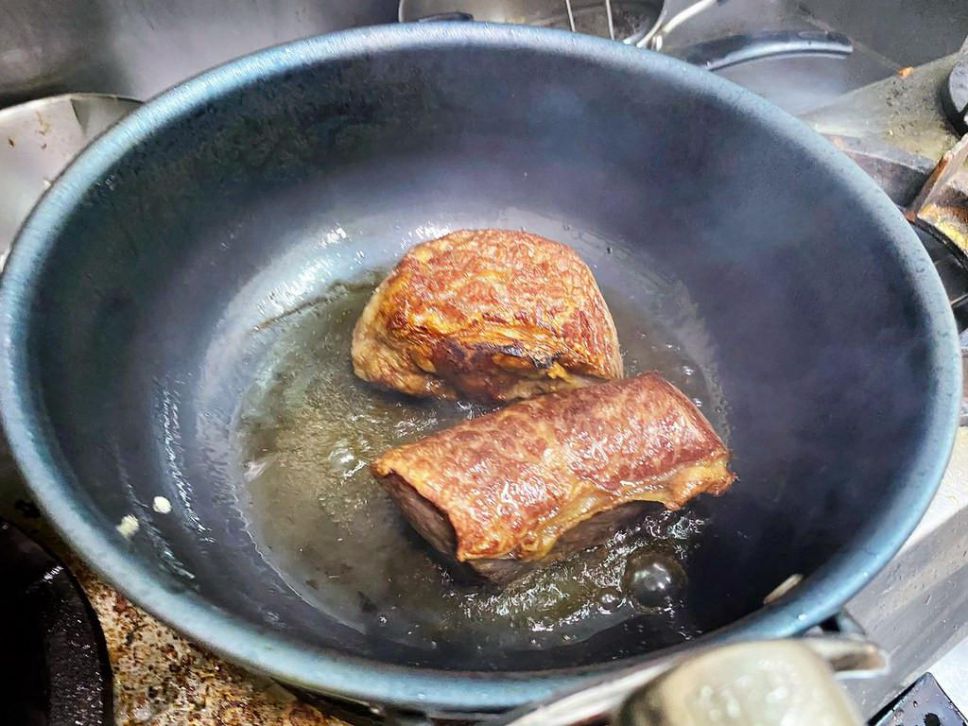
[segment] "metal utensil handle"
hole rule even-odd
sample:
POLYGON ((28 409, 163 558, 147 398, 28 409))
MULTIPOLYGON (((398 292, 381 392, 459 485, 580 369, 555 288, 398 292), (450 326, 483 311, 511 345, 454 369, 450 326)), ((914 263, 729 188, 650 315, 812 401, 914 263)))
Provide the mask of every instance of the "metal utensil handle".
POLYGON ((665 2, 658 18, 652 27, 643 36, 629 38, 626 42, 636 46, 658 51, 662 48, 666 36, 673 30, 702 12, 719 4, 723 4, 727 0, 699 0, 666 19, 665 14, 665 2))
POLYGON ((824 31, 768 31, 751 34, 734 35, 671 51, 669 54, 708 70, 718 70, 742 63, 765 58, 799 55, 847 56, 853 52, 853 45, 848 37, 840 33, 824 31))

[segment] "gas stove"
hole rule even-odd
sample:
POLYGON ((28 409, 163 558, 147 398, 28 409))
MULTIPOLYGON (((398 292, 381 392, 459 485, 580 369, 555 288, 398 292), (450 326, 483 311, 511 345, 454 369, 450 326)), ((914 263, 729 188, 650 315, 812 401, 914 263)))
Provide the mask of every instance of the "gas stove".
MULTIPOLYGON (((961 48, 968 30, 968 3, 952 0, 915 3, 844 3, 839 0, 730 0, 695 15, 665 36, 661 51, 688 58, 691 48, 777 32, 824 33, 849 40, 850 54, 828 53, 764 58, 720 68, 717 73, 772 101, 824 134, 874 178, 908 216, 932 256, 963 329, 968 323, 968 142, 965 112, 968 101, 968 50, 961 48)), ((54 0, 27 3, 13 2, 25 24, 36 23, 39 46, 51 48, 47 56, 23 49, 16 22, 0 26, 0 42, 13 51, 0 57, 0 100, 21 100, 61 91, 102 91, 144 99, 205 67, 266 45, 353 25, 392 21, 396 16, 396 0, 352 3, 310 12, 299 2, 290 10, 264 7, 237 11, 238 32, 231 41, 198 42, 200 12, 187 0, 168 4, 164 16, 150 8, 128 13, 120 0, 102 3, 101 12, 116 10, 110 45, 104 31, 74 17, 86 37, 84 63, 66 51, 78 44, 56 36, 56 25, 44 20, 57 4, 54 0)), ((968 485, 968 428, 962 428, 938 495, 917 530, 886 569, 847 605, 846 611, 892 658, 888 676, 850 682, 848 687, 865 715, 872 718, 928 670, 962 710, 968 712, 968 485)), ((35 529, 36 520, 0 441, 0 515, 35 529)), ((126 682, 115 691, 124 696, 130 682, 153 684, 151 677, 138 671, 137 660, 124 657, 126 635, 114 643, 111 634, 119 630, 109 607, 99 608, 114 658, 115 677, 126 682)), ((183 649, 179 638, 160 626, 157 648, 183 649)), ((691 0, 668 0, 664 11, 667 17, 687 7, 691 0)), ((161 710, 155 723, 178 723, 181 712, 161 710)), ((232 699, 245 698, 233 676, 232 699)), ((292 710, 292 697, 285 697, 279 709, 292 710)), ((186 694, 169 694, 174 704, 186 694)), ((135 706, 119 720, 138 712, 135 706)))

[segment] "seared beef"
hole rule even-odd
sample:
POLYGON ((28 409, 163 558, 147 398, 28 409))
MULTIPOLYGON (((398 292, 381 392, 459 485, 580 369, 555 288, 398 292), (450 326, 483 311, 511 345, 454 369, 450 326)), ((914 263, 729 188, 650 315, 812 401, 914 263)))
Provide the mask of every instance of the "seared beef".
POLYGON ((493 581, 506 582, 533 565, 547 562, 600 541, 641 514, 646 502, 659 502, 674 510, 702 492, 718 494, 726 490, 735 478, 728 468, 729 452, 695 405, 671 384, 654 373, 585 388, 537 397, 457 425, 412 444, 386 452, 372 467, 418 532, 439 550, 468 565, 493 581))

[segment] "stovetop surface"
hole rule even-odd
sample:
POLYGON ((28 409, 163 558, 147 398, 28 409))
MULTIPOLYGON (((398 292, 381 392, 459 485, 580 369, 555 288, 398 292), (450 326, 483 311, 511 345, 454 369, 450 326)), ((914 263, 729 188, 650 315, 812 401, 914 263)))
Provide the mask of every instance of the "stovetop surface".
MULTIPOLYGON (((956 51, 968 30, 968 3, 950 0, 899 7, 879 13, 848 8, 861 4, 822 0, 732 0, 686 24, 669 36, 668 49, 727 35, 768 30, 826 29, 844 32, 854 40, 855 52, 847 58, 807 57, 764 60, 723 70, 720 74, 755 91, 792 113, 804 114, 832 104, 844 94, 896 75, 905 66, 923 63, 956 51)), ((847 610, 892 657, 892 673, 879 679, 852 682, 849 687, 865 714, 872 715, 949 651, 957 657, 968 630, 968 429, 960 429, 952 458, 938 494, 923 521, 897 557, 847 606, 847 610)), ((134 722, 150 716, 154 723, 178 723, 192 709, 204 716, 200 723, 218 723, 225 713, 243 713, 250 708, 267 722, 327 723, 325 716, 261 679, 246 676, 186 643, 164 626, 133 607, 79 564, 75 564, 104 626, 114 671, 119 720, 134 722)), ((24 506, 25 496, 21 483, 0 442, 0 515, 37 530, 38 522, 24 506)), ((968 711, 968 675, 963 662, 951 656, 938 669, 939 680, 962 710, 968 711)), ((675 0, 669 4, 681 6, 686 0, 675 0)))
MULTIPOLYGON (((829 30, 843 33, 851 39, 855 51, 846 58, 812 56, 766 59, 721 70, 719 74, 765 97, 791 113, 799 115, 831 102, 848 92, 888 77, 905 67, 920 65, 957 51, 968 32, 968 4, 954 0, 938 0, 917 3, 847 2, 840 0, 731 0, 695 17, 670 33, 667 46, 671 49, 733 34, 754 33, 766 30, 829 30)), ((689 0, 670 0, 670 6, 681 7, 689 0)))

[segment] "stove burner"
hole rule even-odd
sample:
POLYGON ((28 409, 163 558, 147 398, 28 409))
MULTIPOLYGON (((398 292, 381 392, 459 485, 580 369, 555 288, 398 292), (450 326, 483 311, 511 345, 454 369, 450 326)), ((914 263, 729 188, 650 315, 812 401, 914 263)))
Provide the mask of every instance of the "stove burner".
POLYGON ((113 723, 112 702, 112 677, 105 643, 98 620, 80 586, 64 565, 51 554, 6 521, 0 520, 0 579, 4 587, 4 595, 0 600, 0 621, 4 631, 0 637, 0 670, 7 674, 1 681, 0 694, 5 723, 33 726, 98 726, 113 723))

